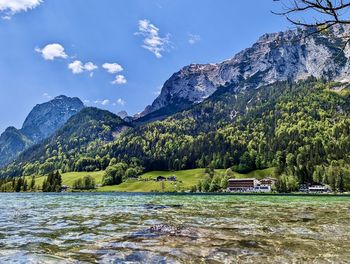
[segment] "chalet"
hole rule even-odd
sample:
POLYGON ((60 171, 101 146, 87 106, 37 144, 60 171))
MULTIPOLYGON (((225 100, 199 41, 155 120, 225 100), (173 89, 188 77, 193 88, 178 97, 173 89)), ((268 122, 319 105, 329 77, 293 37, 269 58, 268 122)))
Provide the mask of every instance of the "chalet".
POLYGON ((69 188, 67 185, 62 185, 60 189, 61 192, 67 192, 69 188))
POLYGON ((165 181, 166 179, 166 177, 162 176, 158 176, 156 179, 156 181, 165 181))
POLYGON ((330 190, 327 186, 320 184, 316 185, 313 185, 309 186, 309 188, 308 189, 310 193, 325 193, 330 192, 330 190))
POLYGON ((331 189, 327 186, 322 184, 314 183, 315 184, 305 183, 307 184, 303 183, 305 184, 300 184, 299 192, 314 193, 326 193, 331 191, 331 189))
POLYGON ((273 186, 277 181, 277 179, 268 177, 269 178, 265 178, 260 180, 260 184, 264 186, 273 186))
POLYGON ((309 188, 310 184, 304 183, 302 184, 300 184, 299 189, 300 192, 308 192, 309 190, 309 188))
POLYGON ((177 177, 175 176, 170 176, 166 179, 169 181, 177 181, 177 177))

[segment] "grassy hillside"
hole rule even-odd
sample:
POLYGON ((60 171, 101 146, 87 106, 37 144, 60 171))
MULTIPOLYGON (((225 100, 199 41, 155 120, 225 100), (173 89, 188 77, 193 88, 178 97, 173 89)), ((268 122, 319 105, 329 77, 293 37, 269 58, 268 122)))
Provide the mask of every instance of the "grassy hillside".
POLYGON ((202 179, 206 176, 204 170, 205 169, 194 169, 190 170, 186 170, 173 172, 165 171, 155 171, 146 173, 140 176, 140 180, 129 180, 119 185, 113 186, 105 186, 98 189, 98 191, 109 191, 132 192, 159 192, 163 191, 167 192, 180 191, 185 191, 190 189, 194 185, 195 185, 202 179), (152 180, 158 176, 163 176, 167 177, 172 176, 177 176, 177 182, 157 182, 152 180))
MULTIPOLYGON (((92 176, 95 180, 97 185, 98 184, 101 184, 104 173, 104 171, 99 171, 95 172, 71 172, 62 174, 62 177, 63 185, 72 186, 74 182, 75 181, 80 178, 82 178, 88 175, 92 176)), ((41 189, 43 182, 45 178, 44 176, 38 176, 36 177, 35 178, 35 183, 37 187, 37 189, 41 189)), ((32 177, 26 177, 28 182, 30 182, 31 178, 32 177)))
MULTIPOLYGON (((185 170, 172 172, 166 171, 155 171, 146 173, 140 176, 140 180, 129 180, 119 185, 98 187, 97 191, 104 192, 114 191, 115 192, 162 192, 185 191, 189 190, 192 186, 197 185, 200 180, 206 178, 205 169, 192 169, 190 170, 185 170), (177 176, 177 182, 157 182, 152 180, 158 176, 163 176, 167 177, 172 176, 177 176)), ((63 185, 72 186, 75 181, 87 175, 93 176, 97 184, 101 184, 103 179, 104 171, 99 171, 97 172, 71 172, 62 174, 63 185)), ((254 177, 259 178, 267 177, 273 175, 273 168, 262 170, 258 170, 245 174, 234 173, 236 178, 254 177)), ((42 184, 45 177, 39 175, 36 179, 36 185, 38 189, 41 189, 42 184)), ((215 170, 216 174, 224 173, 226 170, 215 170)), ((29 182, 31 177, 26 177, 29 182)))
MULTIPOLYGON (((104 191, 127 192, 166 192, 183 191, 187 191, 191 189, 191 187, 198 184, 198 182, 206 177, 205 169, 193 169, 189 170, 185 170, 172 172, 166 171, 156 171, 145 173, 139 177, 144 181, 133 180, 129 180, 119 185, 111 186, 105 186, 97 189, 100 191, 104 191), (177 177, 177 182, 158 182, 151 180, 159 176, 163 176, 168 177, 173 175, 177 177)), ((235 173, 235 178, 249 178, 254 177, 258 179, 275 175, 274 174, 274 168, 267 168, 269 169, 259 170, 253 171, 247 174, 235 173)), ((227 170, 215 170, 215 174, 223 173, 227 170)))

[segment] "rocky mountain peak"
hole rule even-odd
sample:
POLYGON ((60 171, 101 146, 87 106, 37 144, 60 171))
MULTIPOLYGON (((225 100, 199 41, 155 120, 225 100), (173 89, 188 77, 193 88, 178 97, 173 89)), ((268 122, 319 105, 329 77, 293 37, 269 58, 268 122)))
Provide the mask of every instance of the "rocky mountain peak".
POLYGON ((68 97, 64 95, 61 95, 57 96, 53 99, 56 100, 66 100, 70 97, 68 97))
POLYGON ((36 105, 33 109, 29 114, 26 119, 21 130, 27 136, 35 143, 51 135, 61 126, 73 115, 80 111, 84 106, 80 99, 76 98, 72 98, 62 95, 61 95, 48 102, 41 104, 36 105))
POLYGON ((256 88, 279 81, 291 80, 293 81, 305 79, 311 76, 338 81, 350 81, 349 67, 350 50, 348 46, 344 49, 344 36, 350 36, 350 26, 337 26, 322 34, 315 34, 315 29, 298 29, 275 33, 265 34, 259 38, 257 42, 250 47, 240 52, 230 59, 216 64, 192 64, 183 68, 178 72, 172 75, 165 83, 160 94, 151 105, 146 108, 142 115, 143 116, 161 109, 172 107, 179 109, 201 102, 215 92, 218 87, 230 84, 240 89, 256 88))
POLYGON ((48 137, 52 135, 59 128, 71 117, 84 108, 83 103, 77 98, 72 98, 62 95, 61 95, 46 103, 36 105, 27 117, 21 129, 17 129, 14 127, 7 128, 0 136, 0 166, 6 165, 18 156, 22 151, 48 137))
POLYGON ((128 116, 129 116, 127 112, 124 110, 119 112, 118 111, 117 116, 118 116, 123 119, 127 117, 128 116))

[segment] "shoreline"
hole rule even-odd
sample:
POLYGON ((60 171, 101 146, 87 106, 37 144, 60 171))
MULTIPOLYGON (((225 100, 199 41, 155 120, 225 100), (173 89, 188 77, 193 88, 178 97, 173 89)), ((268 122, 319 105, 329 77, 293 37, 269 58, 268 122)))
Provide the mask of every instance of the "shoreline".
POLYGON ((344 194, 334 194, 336 193, 328 194, 317 194, 295 193, 218 193, 201 193, 179 192, 121 192, 105 191, 107 192, 101 191, 75 191, 73 192, 0 192, 0 194, 41 194, 58 195, 81 194, 95 194, 100 195, 109 194, 118 195, 116 194, 129 195, 147 195, 162 196, 166 195, 179 196, 265 196, 287 197, 350 197, 350 193, 344 194))

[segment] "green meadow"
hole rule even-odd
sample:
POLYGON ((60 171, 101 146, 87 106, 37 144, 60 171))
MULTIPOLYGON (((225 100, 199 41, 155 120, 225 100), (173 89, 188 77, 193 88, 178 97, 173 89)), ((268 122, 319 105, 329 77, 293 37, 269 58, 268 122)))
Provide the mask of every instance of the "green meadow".
MULTIPOLYGON (((186 191, 190 190, 192 186, 197 185, 200 180, 205 179, 206 176, 205 169, 190 169, 192 170, 170 171, 152 171, 141 175, 138 180, 134 179, 129 179, 121 184, 119 185, 97 187, 96 191, 103 192, 173 192, 186 191), (177 180, 176 182, 165 181, 159 182, 153 180, 159 176, 167 177, 172 176, 176 176, 177 180)), ((88 175, 92 176, 95 179, 96 185, 101 185, 103 179, 104 171, 98 171, 96 172, 70 172, 62 174, 63 185, 72 186, 75 181, 88 175)), ((274 168, 269 168, 267 169, 253 171, 247 174, 242 174, 234 172, 235 178, 262 178, 272 176, 274 175, 274 168)), ((40 190, 46 176, 37 176, 35 179, 36 187, 40 190)), ((225 170, 219 170, 215 170, 215 174, 220 174, 225 173, 225 170)), ((31 177, 26 177, 29 182, 31 177)))

